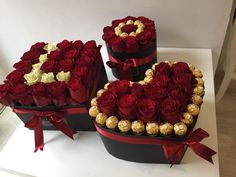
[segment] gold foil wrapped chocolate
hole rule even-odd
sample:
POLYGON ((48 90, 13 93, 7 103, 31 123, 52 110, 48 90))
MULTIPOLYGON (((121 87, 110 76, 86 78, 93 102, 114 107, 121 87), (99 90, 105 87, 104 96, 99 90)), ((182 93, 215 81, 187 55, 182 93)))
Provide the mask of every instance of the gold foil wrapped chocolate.
POLYGON ((128 120, 120 120, 118 123, 118 127, 121 132, 124 133, 128 133, 126 132, 130 131, 131 127, 131 122, 128 120))
POLYGON ((145 128, 145 127, 144 123, 140 120, 135 120, 137 121, 133 121, 131 125, 131 127, 132 131, 136 134, 140 134, 144 132, 145 128))
POLYGON ((107 90, 110 83, 109 82, 104 85, 104 89, 107 90))
POLYGON ((96 117, 100 112, 99 108, 96 106, 92 106, 89 110, 89 115, 92 117, 96 117))
POLYGON ((97 97, 99 97, 107 90, 103 89, 101 89, 97 91, 97 97))
POLYGON ((183 114, 183 119, 182 117, 181 122, 185 123, 187 125, 191 125, 193 122, 193 117, 190 113, 186 112, 184 113, 183 114))
POLYGON ((97 106, 97 97, 95 97, 91 100, 90 105, 93 106, 97 106))
POLYGON ((193 64, 189 64, 188 62, 189 69, 192 71, 196 70, 195 69, 195 66, 193 64))
POLYGON ((115 129, 117 127, 118 123, 118 118, 114 116, 111 116, 107 118, 106 121, 106 127, 110 129, 115 129))
POLYGON ((198 78, 202 78, 203 76, 201 71, 197 69, 194 69, 192 72, 195 77, 198 78))
POLYGON ((154 73, 152 69, 148 69, 147 71, 146 69, 145 75, 148 76, 153 76, 154 74, 154 73))
POLYGON ((179 122, 175 124, 174 125, 174 129, 175 135, 180 136, 185 135, 187 131, 187 127, 183 122, 179 122))
POLYGON ((144 82, 149 83, 152 81, 153 77, 149 75, 150 76, 146 76, 144 79, 144 82))
POLYGON ((136 32, 132 32, 128 35, 131 36, 135 37, 137 35, 136 32))
POLYGON ((134 23, 134 25, 137 25, 141 23, 141 21, 140 20, 136 20, 134 23))
POLYGON ((120 22, 118 26, 121 28, 125 26, 126 24, 123 22, 121 22, 121 24, 120 22))
POLYGON ((154 63, 152 66, 152 70, 156 71, 155 70, 155 67, 160 63, 154 63))
POLYGON ((194 116, 197 116, 199 113, 200 109, 197 105, 193 104, 189 104, 187 107, 187 112, 194 116))
POLYGON ((105 113, 101 113, 97 114, 97 115, 95 120, 98 124, 103 125, 105 124, 108 117, 107 116, 105 113))
POLYGON ((197 85, 205 87, 204 86, 204 82, 202 78, 195 78, 196 82, 197 80, 197 85))
POLYGON ((202 97, 198 95, 194 94, 193 96, 192 94, 192 103, 197 105, 201 105, 203 101, 202 97))
POLYGON ((172 134, 173 130, 173 125, 169 123, 165 123, 161 125, 160 126, 160 132, 161 134, 167 136, 165 135, 169 135, 172 134))
POLYGON ((155 122, 148 122, 146 125, 146 131, 148 134, 148 135, 152 136, 156 136, 159 132, 159 125, 155 122))
POLYGON ((147 83, 146 82, 142 80, 142 81, 137 82, 142 85, 146 85, 147 83))
POLYGON ((120 35, 120 37, 123 37, 124 38, 128 36, 128 34, 124 32, 123 31, 120 35))
POLYGON ((127 25, 132 24, 134 24, 134 21, 132 20, 128 20, 126 23, 127 25))
POLYGON ((197 86, 193 89, 193 93, 200 96, 204 95, 204 87, 200 86, 197 86))

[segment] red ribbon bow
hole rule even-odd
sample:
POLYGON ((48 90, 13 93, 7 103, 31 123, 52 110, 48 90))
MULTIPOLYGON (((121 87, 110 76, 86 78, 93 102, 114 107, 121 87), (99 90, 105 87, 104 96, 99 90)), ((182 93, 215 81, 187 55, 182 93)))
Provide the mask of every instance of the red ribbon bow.
MULTIPOLYGON (((34 129, 35 144, 35 148, 34 152, 36 152, 39 148, 42 152, 44 145, 43 130, 42 125, 42 121, 43 117, 47 117, 45 118, 55 127, 66 135, 72 139, 73 139, 73 135, 77 132, 69 127, 66 123, 63 122, 64 117, 64 113, 61 111, 43 111, 29 110, 15 109, 13 110, 17 113, 23 113, 32 114, 32 116, 30 120, 26 123, 25 122, 25 127, 32 129, 34 129)), ((84 113, 84 110, 81 110, 81 112, 83 111, 84 113)))

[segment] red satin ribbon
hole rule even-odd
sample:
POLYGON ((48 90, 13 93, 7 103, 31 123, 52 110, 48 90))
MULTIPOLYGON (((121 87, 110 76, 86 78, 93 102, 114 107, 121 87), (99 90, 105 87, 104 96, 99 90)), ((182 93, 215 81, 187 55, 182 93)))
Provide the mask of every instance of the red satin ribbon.
POLYGON ((110 55, 109 56, 109 60, 111 60, 107 62, 107 64, 110 68, 114 68, 116 69, 118 73, 119 79, 132 80, 132 68, 138 67, 139 66, 144 65, 148 63, 153 60, 156 56, 156 51, 153 52, 153 53, 146 57, 140 58, 132 58, 128 59, 123 62, 122 62, 115 58, 110 55))
POLYGON ((63 122, 64 116, 66 114, 70 114, 87 113, 87 109, 84 107, 80 107, 82 108, 68 108, 57 111, 39 111, 35 110, 19 109, 14 109, 12 110, 16 113, 25 114, 32 114, 32 116, 28 122, 26 124, 25 122, 25 127, 32 129, 34 129, 35 144, 35 148, 34 152, 35 152, 40 149, 42 152, 44 145, 43 131, 42 124, 42 118, 45 117, 46 117, 49 122, 55 127, 66 135, 72 139, 73 139, 73 135, 77 132, 75 130, 71 129, 68 125, 63 122))
POLYGON ((113 140, 114 140, 126 143, 135 144, 147 144, 162 145, 165 155, 167 159, 170 159, 171 165, 171 166, 181 157, 182 157, 186 146, 190 147, 193 151, 194 152, 201 157, 211 163, 213 163, 212 156, 217 153, 216 152, 208 147, 199 142, 210 135, 207 132, 200 128, 196 129, 195 131, 191 133, 185 141, 177 142, 179 141, 174 141, 155 138, 132 137, 128 136, 124 136, 105 131, 105 130, 101 129, 97 124, 95 124, 97 131, 102 135, 113 140))

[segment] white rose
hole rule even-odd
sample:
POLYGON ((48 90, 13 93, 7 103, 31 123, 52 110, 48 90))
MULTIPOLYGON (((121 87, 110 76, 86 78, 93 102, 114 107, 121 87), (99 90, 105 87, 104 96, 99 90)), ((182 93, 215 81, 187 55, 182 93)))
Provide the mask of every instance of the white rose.
POLYGON ((26 80, 25 84, 29 85, 29 86, 34 84, 40 81, 40 76, 39 76, 32 72, 31 72, 29 73, 28 73, 24 75, 24 79, 26 80))
POLYGON ((44 63, 48 58, 47 59, 47 54, 41 54, 39 57, 39 59, 40 63, 44 63))
POLYGON ((49 54, 51 51, 54 51, 58 49, 58 47, 54 44, 48 44, 44 47, 45 51, 46 49, 49 54))
POLYGON ((43 73, 41 76, 41 82, 46 83, 50 83, 55 82, 54 76, 53 72, 48 72, 50 73, 43 73))
POLYGON ((66 72, 63 71, 59 72, 56 76, 56 77, 58 81, 62 81, 66 82, 69 81, 70 77, 70 72, 66 72))

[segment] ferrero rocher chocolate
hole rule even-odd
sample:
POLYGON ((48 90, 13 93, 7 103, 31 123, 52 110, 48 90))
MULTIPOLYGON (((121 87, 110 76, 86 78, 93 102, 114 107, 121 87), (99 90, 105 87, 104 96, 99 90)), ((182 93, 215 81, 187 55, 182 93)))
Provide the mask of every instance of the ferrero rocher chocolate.
POLYGON ((107 115, 103 113, 99 113, 96 117, 95 121, 99 124, 102 125, 104 125, 105 124, 107 119, 107 115))
MULTIPOLYGON (((172 66, 172 62, 167 60, 163 62, 167 63, 169 66, 172 66)), ((179 62, 175 61, 174 64, 179 62)))
POLYGON ((159 63, 154 63, 152 66, 152 70, 155 70, 155 68, 158 64, 159 63))
POLYGON ((187 107, 187 109, 188 113, 189 113, 194 116, 198 115, 200 110, 198 106, 194 104, 189 104, 187 107))
POLYGON ((195 94, 193 95, 192 96, 192 100, 193 104, 200 105, 202 104, 203 100, 201 96, 195 94))
POLYGON ((148 135, 153 136, 157 135, 159 131, 159 125, 155 122, 148 122, 146 125, 146 133, 147 131, 148 135))
POLYGON ((128 36, 128 34, 124 32, 120 34, 121 35, 119 36, 124 38, 128 36))
POLYGON ((182 117, 181 122, 185 123, 187 125, 191 125, 193 122, 193 118, 191 114, 187 112, 183 113, 183 119, 182 117))
POLYGON ((118 118, 114 116, 111 116, 107 118, 106 121, 106 127, 110 129, 115 129, 118 124, 118 118))
POLYGON ((146 76, 153 76, 154 73, 152 69, 148 69, 145 73, 146 76))
POLYGON ((187 131, 187 127, 183 122, 179 122, 175 124, 174 125, 174 129, 175 135, 180 136, 185 135, 187 131))
POLYGON ((137 82, 142 85, 146 85, 146 82, 142 80, 142 81, 137 82))
POLYGON ((104 89, 107 90, 110 83, 109 82, 104 85, 104 89))
POLYGON ((193 64, 189 64, 188 62, 189 69, 192 71, 196 70, 195 69, 195 66, 193 64))
POLYGON ((131 128, 131 124, 129 120, 120 120, 118 123, 118 127, 121 132, 123 133, 127 133, 131 128))
POLYGON ((204 87, 200 86, 198 86, 194 88, 193 91, 194 94, 201 96, 204 94, 204 87))
POLYGON ((196 82, 197 80, 197 85, 202 86, 204 86, 204 82, 202 78, 195 78, 196 82))
POLYGON ((91 106, 97 106, 97 97, 94 97, 91 101, 91 103, 90 101, 91 106))
POLYGON ((128 20, 126 23, 127 25, 130 24, 134 24, 134 21, 132 20, 128 20))
POLYGON ((198 78, 202 78, 203 76, 200 70, 196 69, 192 71, 193 75, 198 78))
POLYGON ((140 120, 135 120, 137 121, 133 121, 131 127, 132 131, 136 134, 140 134, 144 132, 145 128, 145 127, 144 123, 140 120))
POLYGON ((96 117, 100 112, 98 107, 96 106, 92 106, 89 110, 89 115, 92 117, 96 117))
POLYGON ((98 89, 97 96, 98 97, 99 97, 107 90, 101 89, 99 91, 98 89))
POLYGON ((144 82, 149 83, 152 81, 153 77, 151 76, 147 76, 144 78, 144 82))
POLYGON ((165 123, 161 125, 160 126, 160 133, 163 135, 168 135, 172 134, 173 130, 173 125, 169 123, 165 123))

